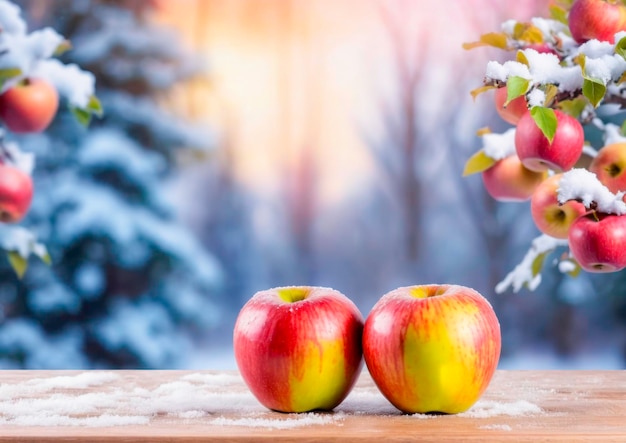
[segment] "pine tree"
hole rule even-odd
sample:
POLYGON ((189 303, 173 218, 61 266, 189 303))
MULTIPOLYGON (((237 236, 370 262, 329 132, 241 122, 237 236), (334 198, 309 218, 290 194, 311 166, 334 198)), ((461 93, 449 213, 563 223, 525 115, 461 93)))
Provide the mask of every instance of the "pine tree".
POLYGON ((217 262, 175 217, 173 206, 164 198, 166 181, 174 173, 177 148, 209 149, 212 141, 211 133, 164 111, 159 102, 173 87, 203 69, 192 54, 185 54, 174 34, 150 22, 152 1, 83 1, 61 0, 53 3, 30 1, 19 2, 32 24, 52 26, 72 42, 72 49, 62 56, 63 62, 74 63, 95 74, 104 115, 85 128, 76 121, 89 116, 70 110, 60 112, 46 134, 21 138, 20 145, 38 155, 34 176, 36 193, 28 222, 51 253, 52 266, 33 262, 20 284, 7 268, 1 272, 0 299, 4 307, 4 318, 0 327, 0 350, 6 366, 33 367, 119 367, 156 368, 180 366, 191 348, 193 338, 216 324, 219 313, 214 296, 220 287, 221 271, 217 262))

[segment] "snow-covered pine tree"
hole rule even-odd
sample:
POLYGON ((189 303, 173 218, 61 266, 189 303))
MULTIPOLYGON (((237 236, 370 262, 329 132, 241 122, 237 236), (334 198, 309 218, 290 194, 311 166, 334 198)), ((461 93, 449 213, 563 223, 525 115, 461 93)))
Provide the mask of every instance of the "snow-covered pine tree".
POLYGON ((147 0, 19 1, 32 26, 50 25, 72 42, 72 49, 61 57, 96 74, 98 95, 106 112, 102 119, 92 121, 88 129, 81 127, 71 109, 60 113, 45 134, 20 138, 22 149, 36 153, 35 196, 27 222, 48 248, 53 262, 49 267, 34 260, 20 283, 9 268, 3 268, 0 275, 0 299, 3 309, 0 325, 0 353, 4 367, 52 368, 57 367, 112 367, 157 368, 181 366, 192 345, 193 337, 216 325, 219 315, 215 297, 222 282, 219 264, 193 237, 176 218, 172 206, 164 197, 164 184, 173 171, 176 148, 187 147, 211 149, 211 133, 167 112, 158 105, 171 88, 203 69, 196 56, 184 52, 175 34, 153 24, 149 18, 153 3, 147 0))

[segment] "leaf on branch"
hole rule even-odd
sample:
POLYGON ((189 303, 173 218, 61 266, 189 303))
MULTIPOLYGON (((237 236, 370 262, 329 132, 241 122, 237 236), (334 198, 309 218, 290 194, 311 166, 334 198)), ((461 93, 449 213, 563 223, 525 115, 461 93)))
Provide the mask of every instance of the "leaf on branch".
POLYGON ((526 56, 523 51, 519 50, 518 49, 516 56, 516 61, 527 66, 529 66, 529 62, 526 56))
POLYGON ((626 59, 626 37, 624 37, 619 40, 615 46, 615 53, 619 55, 623 58, 626 59))
POLYGON ((485 85, 487 86, 482 86, 477 88, 470 91, 470 94, 474 100, 475 100, 478 95, 482 94, 482 93, 495 88, 495 86, 491 85, 485 85))
MULTIPOLYGON (((481 127, 483 128, 479 128, 476 133, 477 136, 480 137, 484 136, 484 135, 492 133, 491 129, 488 127, 481 127)), ((626 122, 625 123, 626 125, 626 122)))
POLYGON ((545 97, 544 102, 546 106, 548 106, 553 102, 556 97, 558 93, 558 87, 553 84, 549 84, 545 86, 545 91, 544 89, 545 97))
POLYGON ((469 158, 465 165, 463 172, 463 177, 482 172, 488 169, 493 166, 497 161, 490 157, 485 154, 484 150, 481 149, 469 158))
POLYGON ((510 76, 507 81, 507 99, 504 105, 506 106, 509 102, 525 94, 528 90, 530 82, 529 80, 521 77, 515 76, 510 76))
POLYGON ((546 257, 550 251, 546 251, 537 255, 532 262, 531 267, 531 271, 532 277, 535 277, 540 274, 546 257))
POLYGON ((70 105, 70 109, 74 116, 80 124, 86 127, 90 124, 93 115, 96 115, 98 117, 102 117, 103 113, 103 109, 101 103, 98 98, 94 95, 92 95, 89 100, 88 105, 84 108, 78 108, 70 105))
POLYGON ((86 109, 90 111, 98 117, 102 117, 103 113, 103 109, 100 100, 94 95, 93 94, 90 98, 86 109))
POLYGON ((583 94, 589 101, 594 107, 597 107, 604 97, 606 93, 607 89, 603 82, 599 80, 585 77, 583 81, 583 85, 582 90, 583 94))
POLYGON ((8 251, 7 256, 8 254, 8 259, 10 264, 17 276, 21 279, 25 273, 28 265, 27 259, 21 256, 18 252, 14 251, 8 251))
POLYGON ((531 108, 530 112, 533 119, 539 128, 550 143, 552 143, 556 132, 557 126, 557 121, 554 109, 540 106, 535 106, 531 108))
POLYGON ((53 54, 53 56, 57 57, 63 54, 69 50, 72 49, 72 45, 70 41, 66 39, 67 40, 64 40, 58 45, 53 54))
POLYGON ((560 22, 567 25, 568 21, 567 12, 565 8, 564 8, 554 4, 549 6, 550 16, 552 19, 560 22))
POLYGON ((502 49, 509 49, 507 37, 505 33, 498 33, 492 32, 481 35, 479 41, 475 42, 465 43, 462 45, 464 49, 469 50, 479 47, 486 46, 490 46, 502 49))
POLYGON ((0 69, 0 89, 3 87, 5 82, 10 79, 18 76, 22 75, 22 70, 18 68, 2 68, 4 69, 0 69))
POLYGON ((82 126, 87 127, 88 127, 91 121, 92 114, 89 111, 82 109, 74 107, 70 107, 72 113, 76 119, 82 126))
POLYGON ((577 118, 580 116, 587 105, 588 102, 586 98, 582 96, 580 96, 573 99, 568 100, 564 100, 558 103, 557 106, 558 109, 575 118, 577 118))
POLYGON ((616 83, 618 86, 626 81, 626 70, 621 76, 616 83))
POLYGON ((517 23, 514 28, 513 38, 517 40, 523 41, 531 44, 544 43, 543 34, 540 29, 533 25, 529 23, 517 23))

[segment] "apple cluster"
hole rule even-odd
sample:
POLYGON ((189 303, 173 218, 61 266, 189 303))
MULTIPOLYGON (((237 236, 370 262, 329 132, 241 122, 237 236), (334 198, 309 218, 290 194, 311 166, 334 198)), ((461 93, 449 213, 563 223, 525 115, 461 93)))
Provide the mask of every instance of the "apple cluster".
MULTIPOLYGON (((593 0, 564 0, 550 5, 550 18, 536 17, 525 23, 509 20, 502 24, 502 31, 485 34, 476 42, 464 45, 467 50, 480 46, 494 46, 514 56, 503 63, 492 61, 488 63, 483 85, 472 92, 473 97, 490 90, 494 91, 494 107, 500 117, 513 127, 503 134, 493 134, 486 128, 479 132, 484 146, 466 162, 464 175, 480 173, 486 190, 492 197, 500 201, 516 202, 529 201, 531 217, 542 236, 566 241, 570 251, 561 258, 588 272, 614 272, 626 268, 626 215, 614 205, 603 207, 597 201, 608 192, 611 200, 623 201, 626 190, 626 141, 621 128, 603 121, 606 117, 617 118, 626 100, 626 5, 621 1, 593 0), (590 173, 576 188, 574 193, 564 189, 563 180, 574 175, 578 169, 590 173), (586 139, 586 129, 592 126, 603 135, 603 144, 596 149, 586 139), (602 191, 590 192, 599 187, 602 191)), ((533 278, 540 270, 532 270, 528 278, 533 278)), ((567 267, 568 273, 577 274, 567 267)))
POLYGON ((382 296, 365 319, 351 300, 340 292, 329 288, 305 286, 279 287, 258 292, 242 307, 235 324, 233 342, 235 358, 244 381, 258 401, 269 409, 282 412, 305 412, 315 410, 332 410, 346 398, 360 374, 364 361, 374 382, 385 397, 399 410, 406 413, 460 413, 470 408, 485 391, 497 367, 501 348, 500 326, 495 313, 487 299, 473 289, 455 285, 415 285, 396 289, 382 296))
MULTIPOLYGON (((9 131, 22 134, 42 132, 48 127, 57 112, 59 101, 58 92, 52 84, 45 80, 37 78, 23 78, 0 94, 0 120, 9 131)), ((20 221, 29 210, 33 194, 33 184, 31 176, 12 161, 11 153, 0 142, 0 223, 15 223, 20 221)))
MULTIPOLYGON (((31 173, 34 166, 34 156, 30 153, 22 152, 15 141, 7 141, 7 135, 37 133, 46 130, 54 118, 59 108, 60 98, 64 98, 79 122, 87 126, 93 114, 99 116, 103 113, 100 103, 95 95, 95 78, 92 73, 84 71, 74 64, 64 64, 55 57, 72 47, 70 43, 50 27, 28 32, 26 23, 21 16, 21 10, 17 5, 7 0, 0 0, 0 223, 16 224, 22 220, 29 210, 33 195, 33 184, 31 173)), ((24 271, 29 254, 37 255, 47 262, 49 258, 44 246, 37 242, 27 229, 12 225, 1 231, 0 246, 8 251, 10 263, 19 275, 24 271)))

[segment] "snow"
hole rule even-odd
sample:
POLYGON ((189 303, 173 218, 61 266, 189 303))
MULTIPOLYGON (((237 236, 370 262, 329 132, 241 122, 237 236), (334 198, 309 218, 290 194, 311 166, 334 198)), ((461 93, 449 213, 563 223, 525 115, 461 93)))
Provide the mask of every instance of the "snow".
POLYGON ((522 260, 501 282, 497 284, 495 289, 496 293, 502 293, 512 286, 513 291, 517 292, 526 285, 530 291, 536 289, 541 282, 541 273, 534 274, 532 266, 536 258, 541 255, 550 252, 560 246, 565 246, 568 244, 567 240, 554 238, 543 233, 532 241, 530 248, 522 260))
POLYGON ((622 135, 620 127, 616 125, 611 123, 606 123, 608 124, 603 125, 602 129, 604 130, 604 144, 606 145, 618 143, 626 143, 626 138, 622 135))
POLYGON ((557 190, 557 197, 560 203, 564 203, 569 200, 579 200, 588 208, 595 202, 597 212, 620 215, 626 214, 626 203, 622 200, 624 193, 621 192, 614 194, 604 185, 600 182, 595 174, 583 168, 575 168, 564 173, 559 183, 559 187, 557 190))
MULTIPOLYGON (((26 24, 21 16, 21 11, 18 6, 7 0, 0 0, 0 29, 2 29, 0 36, 11 34, 22 34, 26 33, 26 24)), ((2 38, 0 37, 0 43, 2 38)))
POLYGON ((482 136, 483 148, 484 153, 489 157, 495 160, 500 160, 509 156, 515 153, 515 128, 511 128, 501 134, 493 133, 487 133, 482 136))
POLYGON ((95 78, 92 73, 82 70, 75 64, 63 64, 56 59, 50 59, 39 62, 32 70, 32 75, 38 77, 48 80, 56 87, 60 95, 65 97, 72 106, 80 109, 84 109, 88 106, 90 99, 95 93, 95 78))
MULTIPOLYGON (((235 373, 188 373, 158 385, 146 386, 146 378, 137 382, 130 378, 123 379, 119 373, 104 371, 87 371, 75 374, 29 379, 20 382, 0 384, 0 425, 105 427, 149 424, 158 418, 181 419, 190 423, 197 421, 216 426, 232 426, 281 430, 309 426, 342 425, 348 417, 368 414, 382 416, 405 417, 409 419, 446 419, 445 415, 441 416, 421 414, 403 415, 389 403, 375 387, 356 386, 346 400, 331 413, 314 412, 297 414, 274 413, 263 407, 243 385, 241 377, 235 373)), ((496 417, 534 416, 545 412, 526 398, 508 402, 481 399, 468 411, 457 416, 481 420, 496 417)))
POLYGON ((23 227, 18 225, 0 224, 0 247, 6 251, 16 251, 21 257, 26 258, 32 253, 40 257, 46 255, 47 252, 45 246, 37 241, 34 233, 23 227))

